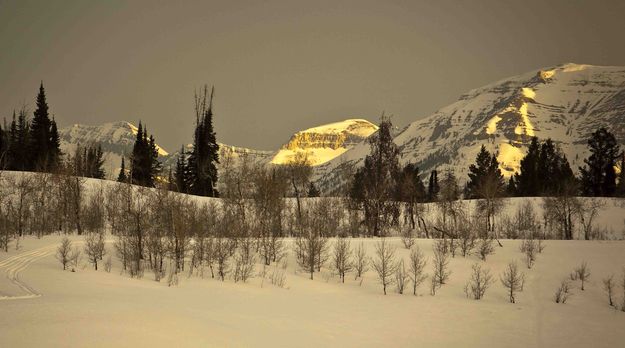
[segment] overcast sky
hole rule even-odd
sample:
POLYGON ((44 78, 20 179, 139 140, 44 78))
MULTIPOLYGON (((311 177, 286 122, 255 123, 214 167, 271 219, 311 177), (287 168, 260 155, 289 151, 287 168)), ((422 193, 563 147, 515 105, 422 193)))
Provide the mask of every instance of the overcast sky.
POLYGON ((32 109, 40 80, 44 81, 51 110, 61 127, 77 123, 96 124, 120 120, 146 123, 160 145, 171 151, 191 141, 193 122, 193 89, 205 83, 215 86, 215 125, 219 142, 260 149, 277 149, 296 130, 347 118, 365 118, 375 122, 383 111, 392 115, 394 123, 400 128, 456 100, 465 91, 506 77, 565 62, 605 65, 625 65, 625 1, 364 1, 258 1, 184 1, 184 6, 175 1, 48 1, 0 1, 0 116, 8 116, 25 101, 32 109))

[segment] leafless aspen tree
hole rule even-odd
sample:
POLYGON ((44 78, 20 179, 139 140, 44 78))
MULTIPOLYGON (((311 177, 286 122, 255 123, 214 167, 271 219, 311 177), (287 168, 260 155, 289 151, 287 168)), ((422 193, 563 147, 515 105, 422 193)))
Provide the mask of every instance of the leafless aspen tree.
POLYGON ((395 262, 395 248, 389 244, 389 243, 384 237, 376 243, 375 250, 376 258, 373 260, 372 265, 378 276, 378 280, 382 284, 384 293, 386 296, 386 288, 394 282, 393 277, 397 269, 397 265, 395 262))
POLYGON ((448 254, 439 248, 433 247, 434 254, 433 263, 433 272, 432 279, 434 291, 441 286, 445 284, 451 274, 452 273, 448 270, 449 258, 448 254))
POLYGON ((621 309, 624 313, 625 311, 625 268, 623 268, 623 274, 621 286, 623 291, 623 295, 621 309))
POLYGON ((93 264, 96 272, 98 268, 98 260, 101 260, 105 252, 105 244, 103 236, 101 233, 88 233, 85 238, 85 245, 84 250, 87 257, 88 261, 93 264))
POLYGON ((332 261, 334 268, 337 272, 340 278, 343 283, 345 282, 345 275, 353 269, 352 255, 352 251, 350 247, 350 242, 345 238, 339 237, 335 243, 332 257, 332 261))
POLYGON ((577 277, 581 282, 581 289, 583 292, 585 282, 587 281, 591 274, 586 262, 584 261, 579 267, 575 269, 575 274, 576 272, 577 277))
POLYGON ((608 297, 608 301, 610 306, 614 306, 613 296, 614 288, 617 286, 614 282, 614 276, 613 274, 608 277, 604 279, 603 280, 603 286, 606 293, 608 297))
POLYGON ((412 283, 413 287, 413 295, 416 295, 416 292, 419 285, 427 278, 427 274, 424 272, 427 262, 423 253, 418 246, 411 250, 409 265, 409 273, 408 275, 412 283))
POLYGON ((494 253, 493 240, 490 238, 486 238, 478 240, 477 252, 479 256, 482 261, 486 261, 487 256, 492 254, 494 253))
POLYGON ((492 276, 489 269, 482 269, 482 265, 475 263, 472 267, 472 273, 470 279, 465 286, 465 292, 467 297, 471 297, 476 300, 481 300, 484 296, 486 291, 494 281, 493 282, 492 276))
POLYGON ((557 289, 554 296, 554 300, 556 303, 560 303, 565 304, 571 294, 570 290, 571 292, 570 282, 566 279, 562 281, 560 285, 557 289))
POLYGON ((361 242, 355 249, 354 254, 354 267, 356 275, 355 279, 362 277, 364 273, 368 270, 369 262, 364 246, 364 243, 361 242))
POLYGON ((405 248, 410 250, 415 243, 415 240, 413 230, 408 226, 403 226, 401 229, 401 234, 402 242, 405 248))
POLYGON ((66 237, 64 237, 61 242, 61 245, 57 248, 56 257, 62 265, 63 266, 63 270, 66 270, 67 265, 69 264, 71 260, 70 261, 72 250, 72 244, 70 240, 66 237))
POLYGON ((13 188, 12 194, 14 198, 12 201, 11 209, 13 213, 15 225, 15 229, 19 237, 23 236, 31 198, 34 189, 32 175, 20 175, 17 177, 12 177, 8 178, 8 185, 13 188))
POLYGON ((536 258, 536 253, 538 252, 539 246, 538 248, 538 243, 533 240, 529 239, 525 240, 521 243, 520 250, 522 252, 525 254, 525 259, 528 270, 529 268, 530 270, 534 263, 536 258))
POLYGON ((509 298, 511 303, 516 303, 516 293, 522 291, 524 286, 525 277, 524 273, 519 271, 516 262, 510 262, 507 267, 503 274, 500 276, 500 280, 503 286, 508 289, 509 298))
POLYGON ((395 267, 395 282, 397 290, 399 294, 403 294, 406 284, 410 277, 406 270, 405 266, 404 261, 403 259, 400 259, 397 263, 395 267))
POLYGON ((576 207, 576 213, 581 225, 585 240, 595 239, 594 230, 594 221, 597 216, 599 212, 605 205, 602 200, 592 197, 588 198, 578 198, 576 207))
POLYGON ((215 238, 213 246, 213 254, 214 258, 217 268, 217 273, 220 280, 224 281, 226 277, 230 272, 230 259, 232 254, 231 251, 233 246, 231 239, 223 237, 215 238))

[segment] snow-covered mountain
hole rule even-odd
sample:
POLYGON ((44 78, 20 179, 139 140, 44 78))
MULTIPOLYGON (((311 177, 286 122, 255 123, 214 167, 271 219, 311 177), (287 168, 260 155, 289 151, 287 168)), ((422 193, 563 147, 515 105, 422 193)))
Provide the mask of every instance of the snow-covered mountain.
MULTIPOLYGON (((138 128, 129 122, 121 121, 117 122, 107 123, 98 126, 77 124, 58 130, 61 143, 61 150, 65 153, 73 154, 79 144, 84 146, 92 144, 99 144, 102 146, 104 158, 104 168, 108 178, 116 178, 119 172, 122 156, 128 156, 132 151, 138 128)), ((220 158, 224 158, 228 155, 236 161, 244 154, 248 155, 252 161, 260 161, 267 164, 274 152, 248 149, 224 144, 220 144, 220 158)), ((157 144, 159 157, 165 169, 175 165, 179 152, 170 153, 157 144)))
POLYGON ((296 133, 276 152, 271 161, 274 164, 286 164, 294 157, 296 153, 306 153, 313 167, 329 161, 340 155, 365 139, 371 134, 376 131, 378 127, 367 120, 361 119, 348 119, 343 121, 327 124, 303 130, 296 133))
MULTIPOLYGON (((587 155, 586 142, 590 134, 600 127, 606 127, 615 134, 620 144, 625 144, 625 67, 609 67, 574 64, 570 63, 534 71, 507 79, 467 92, 454 103, 439 110, 430 116, 411 123, 393 139, 401 150, 401 163, 416 162, 423 171, 427 172, 436 167, 452 167, 461 180, 465 179, 467 170, 482 145, 497 153, 504 175, 509 176, 518 170, 520 160, 524 155, 531 137, 536 136, 541 139, 552 138, 565 152, 575 172, 587 155)), ((331 192, 340 185, 341 169, 347 165, 361 165, 364 158, 369 152, 369 144, 362 142, 334 159, 316 168, 316 179, 325 192, 331 192)))

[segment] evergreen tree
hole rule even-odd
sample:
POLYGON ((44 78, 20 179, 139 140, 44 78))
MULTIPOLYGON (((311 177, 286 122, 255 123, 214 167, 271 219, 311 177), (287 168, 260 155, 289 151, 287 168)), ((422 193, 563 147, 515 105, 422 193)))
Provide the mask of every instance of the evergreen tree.
POLYGON ((2 170, 6 169, 6 164, 7 146, 8 144, 5 130, 0 126, 0 170, 2 170))
POLYGON ((395 221, 399 214, 397 203, 394 199, 397 182, 399 175, 399 150, 392 137, 391 132, 392 125, 391 121, 383 117, 377 133, 369 138, 371 153, 366 156, 363 167, 358 170, 350 191, 355 194, 351 198, 364 210, 365 224, 370 234, 377 236, 385 236, 387 227, 395 221))
POLYGON ((50 150, 48 154, 48 162, 50 165, 49 169, 53 170, 57 169, 61 161, 61 156, 62 154, 60 148, 60 141, 56 122, 54 116, 51 122, 50 135, 50 150))
POLYGON ((539 174, 538 169, 538 164, 540 152, 540 145, 537 137, 532 137, 527 153, 520 162, 520 172, 515 175, 515 182, 517 195, 529 197, 530 196, 537 196, 541 195, 539 174))
MULTIPOLYGON (((58 166, 60 150, 57 144, 53 144, 54 136, 52 133, 53 124, 50 119, 48 107, 43 83, 41 83, 36 102, 36 108, 34 112, 32 121, 30 125, 29 153, 30 157, 27 165, 27 169, 41 171, 50 171, 58 166)), ((58 134, 56 134, 56 139, 58 142, 58 134)))
POLYGON ((584 160, 585 165, 580 168, 582 194, 590 196, 613 196, 616 190, 616 173, 614 167, 620 153, 619 147, 613 134, 609 132, 606 128, 601 128, 593 133, 591 137, 588 141, 588 146, 591 154, 588 158, 584 160))
POLYGON ((131 183, 143 186, 154 187, 156 183, 156 178, 161 169, 161 165, 158 159, 158 150, 153 136, 148 136, 147 129, 140 121, 131 158, 131 162, 130 177, 131 183))
POLYGON ((430 174, 427 192, 427 198, 428 202, 433 202, 437 200, 438 194, 440 190, 440 186, 439 186, 437 174, 438 174, 437 169, 433 169, 430 174))
POLYGON ((310 182, 308 191, 307 196, 310 197, 318 197, 320 196, 320 192, 319 191, 313 182, 310 182))
POLYGON ((184 193, 188 193, 188 181, 187 164, 186 155, 184 147, 185 146, 181 146, 181 150, 177 159, 176 166, 174 174, 174 178, 176 187, 176 191, 184 193))
POLYGON ((499 164, 494 153, 492 156, 486 149, 483 144, 476 158, 476 163, 469 166, 469 180, 467 184, 466 191, 467 198, 471 199, 484 198, 484 191, 487 185, 491 188, 497 188, 487 184, 495 183, 494 184, 502 189, 504 185, 503 182, 503 177, 499 168, 499 164))
POLYGON ((14 113, 8 137, 9 141, 7 152, 8 152, 7 168, 10 170, 24 171, 29 169, 29 127, 29 123, 27 117, 27 112, 25 108, 23 108, 19 111, 19 115, 16 121, 15 112, 14 113))
POLYGON ((194 194, 204 196, 214 197, 218 196, 218 192, 216 188, 218 177, 217 169, 216 165, 220 162, 218 154, 219 148, 213 126, 213 116, 212 105, 214 88, 211 92, 209 99, 207 86, 204 86, 200 94, 195 96, 196 106, 196 125, 194 136, 193 148, 188 159, 189 187, 189 191, 194 194))
POLYGON ((126 173, 125 162, 124 157, 122 157, 120 171, 118 175, 117 181, 120 182, 127 182, 128 179, 126 173))

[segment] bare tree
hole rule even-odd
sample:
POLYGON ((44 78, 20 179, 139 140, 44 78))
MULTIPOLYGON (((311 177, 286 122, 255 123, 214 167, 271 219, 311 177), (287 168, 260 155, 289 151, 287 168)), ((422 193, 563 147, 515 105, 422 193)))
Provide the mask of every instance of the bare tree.
POLYGON ((531 269, 536 259, 536 253, 538 252, 539 248, 538 243, 533 240, 529 239, 525 240, 521 243, 520 250, 522 252, 525 254, 525 259, 528 269, 531 269))
POLYGON ((300 199, 303 195, 310 181, 310 178, 312 174, 312 168, 306 152, 296 152, 294 156, 290 159, 286 165, 286 169, 290 184, 291 184, 297 205, 297 217, 301 222, 302 216, 302 211, 300 199))
POLYGON ((440 248, 433 247, 434 254, 433 263, 432 288, 433 295, 437 289, 444 284, 445 284, 451 274, 452 273, 448 270, 449 258, 448 254, 444 252, 445 251, 440 248))
POLYGON ((587 264, 588 263, 584 261, 579 267, 575 269, 575 274, 576 272, 577 277, 581 282, 581 289, 583 292, 585 282, 587 281, 591 274, 587 264))
POLYGON ((559 287, 558 287, 554 296, 554 300, 556 303, 560 303, 564 304, 567 301, 571 294, 571 290, 570 283, 569 281, 565 279, 561 283, 559 287))
POLYGON ((476 300, 481 300, 484 296, 486 291, 494 281, 491 274, 489 269, 482 269, 482 265, 475 263, 472 267, 472 272, 470 280, 466 283, 465 288, 465 293, 467 297, 471 297, 476 300))
POLYGON ((408 275, 412 283, 413 287, 413 295, 416 295, 416 292, 419 285, 427 278, 427 274, 424 272, 427 262, 423 253, 418 246, 416 248, 412 249, 410 254, 409 269, 409 273, 408 275))
POLYGON ((98 260, 101 260, 105 252, 105 244, 103 236, 101 233, 88 233, 85 238, 85 246, 84 250, 86 255, 89 262, 93 264, 96 272, 98 268, 98 260))
POLYGON ((617 286, 614 282, 614 276, 613 274, 608 277, 604 279, 603 278, 603 283, 604 289, 608 297, 608 301, 610 306, 614 306, 613 296, 614 288, 617 286))
POLYGON ((393 276, 396 272, 397 266, 395 262, 395 255, 396 249, 390 245, 384 237, 376 243, 375 250, 376 258, 373 260, 372 265, 378 276, 379 282, 382 284, 384 293, 386 296, 386 288, 393 283, 393 276))
POLYGON ((477 252, 479 256, 482 261, 486 261, 487 256, 492 254, 494 253, 493 240, 490 238, 486 238, 478 240, 477 252))
POLYGON ((408 226, 403 226, 401 229, 401 236, 402 242, 405 248, 410 250, 415 243, 415 240, 413 230, 408 226))
POLYGON ((32 175, 25 174, 23 175, 13 176, 8 178, 8 185, 13 188, 13 193, 14 199, 11 206, 14 218, 15 226, 16 231, 19 237, 23 236, 27 218, 29 210, 30 202, 32 198, 31 196, 34 190, 33 179, 32 175))
POLYGON ((363 242, 362 242, 355 248, 354 257, 355 261, 354 262, 354 267, 356 274, 355 279, 362 277, 364 273, 368 270, 369 262, 363 242))
POLYGON ((72 248, 72 244, 68 237, 64 237, 61 242, 61 245, 57 248, 56 257, 62 265, 63 266, 63 270, 66 270, 67 265, 70 263, 71 259, 72 248))
POLYGON ((352 255, 352 251, 350 247, 350 242, 345 238, 339 237, 336 242, 334 246, 334 250, 332 258, 332 263, 340 278, 343 283, 345 282, 345 275, 353 269, 352 255))
POLYGON ((518 265, 514 262, 510 262, 507 267, 503 274, 500 276, 500 280, 503 286, 508 289, 509 298, 511 303, 516 303, 516 293, 522 291, 524 286, 525 278, 525 274, 518 270, 518 265))
POLYGON ((595 237, 594 234, 594 221, 598 214, 599 210, 601 210, 605 205, 602 200, 592 197, 588 198, 578 198, 576 207, 576 213, 581 225, 583 232, 585 240, 589 240, 595 237))
POLYGON ((397 263, 395 267, 395 283, 399 294, 403 294, 406 285, 409 278, 409 274, 407 273, 403 259, 400 259, 397 263))

